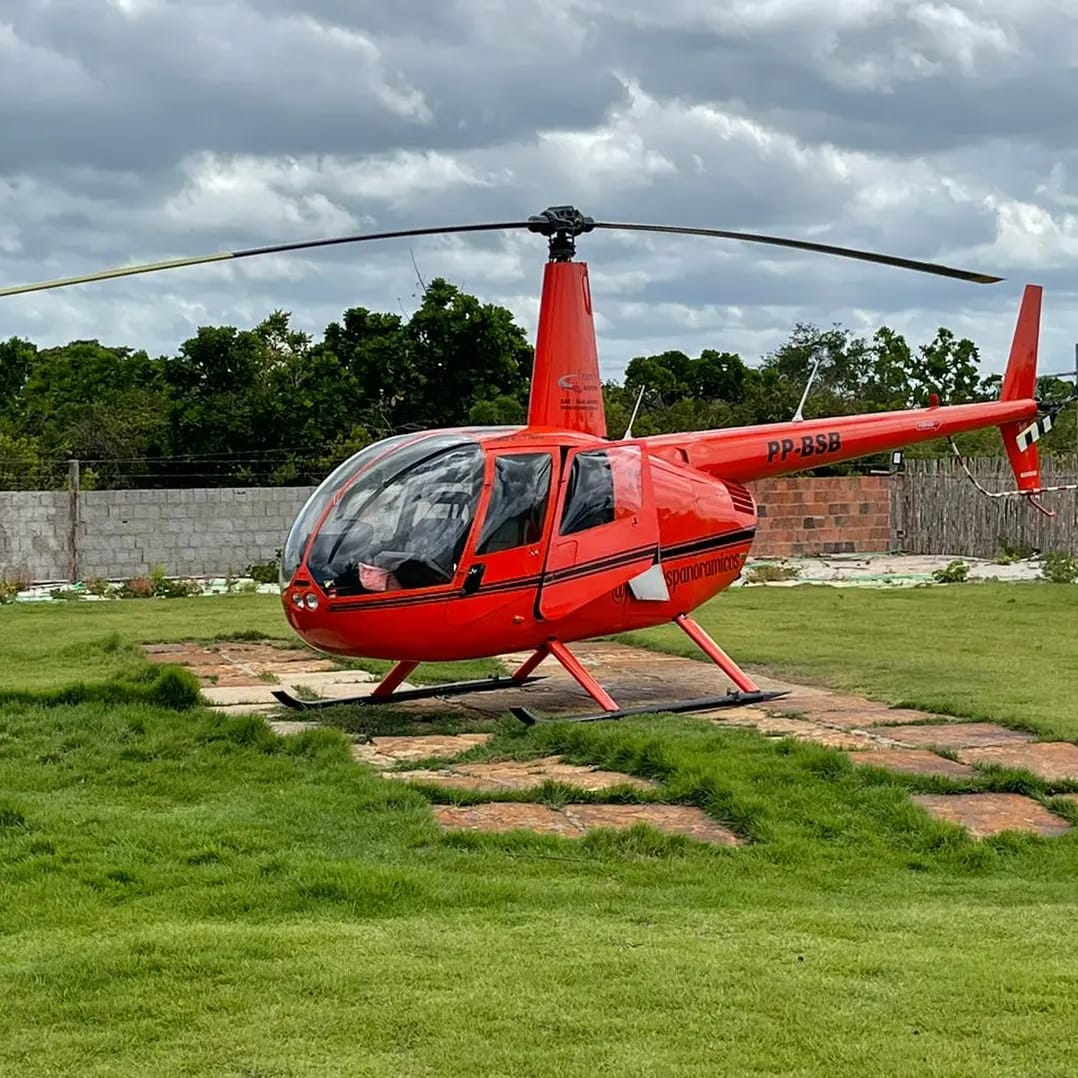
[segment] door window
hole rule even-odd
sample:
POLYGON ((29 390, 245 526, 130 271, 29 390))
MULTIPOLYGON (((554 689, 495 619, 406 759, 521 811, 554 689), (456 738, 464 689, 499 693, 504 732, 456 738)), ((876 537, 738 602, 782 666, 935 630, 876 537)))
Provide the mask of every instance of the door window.
POLYGON ((476 550, 478 557, 539 542, 542 536, 551 483, 552 459, 549 453, 502 455, 495 460, 492 491, 486 517, 476 550))

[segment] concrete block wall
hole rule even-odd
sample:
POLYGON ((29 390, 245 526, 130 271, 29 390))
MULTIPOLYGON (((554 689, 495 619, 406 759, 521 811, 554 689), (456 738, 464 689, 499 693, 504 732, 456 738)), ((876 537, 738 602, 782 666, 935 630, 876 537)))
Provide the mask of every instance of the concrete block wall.
POLYGON ((70 495, 66 492, 18 492, 0 491, 0 578, 45 581, 67 580, 69 571, 70 519, 70 495))
POLYGON ((287 487, 283 488, 244 488, 96 491, 82 493, 80 570, 82 577, 128 578, 149 573, 154 564, 161 564, 170 576, 222 576, 231 571, 238 576, 249 563, 270 560, 284 544, 290 526, 314 487, 287 487))
POLYGON ((791 477, 758 481, 747 485, 757 500, 761 520, 752 552, 755 556, 782 557, 825 554, 885 552, 892 546, 891 479, 886 476, 855 476, 851 477, 791 477))
MULTIPOLYGON (((80 495, 79 576, 125 579, 149 573, 154 564, 161 564, 170 576, 222 576, 231 571, 238 576, 249 563, 270 560, 283 544, 293 520, 314 487, 250 488, 85 491, 80 495)), ((771 557, 888 550, 891 545, 891 481, 885 476, 827 478, 799 477, 763 481, 750 485, 760 509, 760 525, 753 554, 771 557)), ((70 565, 70 496, 65 492, 0 492, 0 573, 41 581, 66 580, 70 565)))

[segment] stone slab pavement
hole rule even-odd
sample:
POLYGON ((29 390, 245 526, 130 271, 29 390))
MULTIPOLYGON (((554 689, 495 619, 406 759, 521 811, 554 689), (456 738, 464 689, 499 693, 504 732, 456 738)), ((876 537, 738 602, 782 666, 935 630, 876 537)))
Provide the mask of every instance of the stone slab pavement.
MULTIPOLYGON (((994 724, 962 722, 808 685, 757 676, 760 687, 788 695, 759 706, 713 710, 697 717, 721 726, 752 727, 765 737, 791 737, 847 751, 853 763, 960 780, 972 778, 980 767, 991 765, 1024 769, 1048 782, 1078 782, 1078 746, 1065 742, 1036 742, 1031 734, 994 724)), ((276 685, 323 698, 361 695, 372 690, 378 679, 364 671, 332 669, 333 663, 305 649, 238 643, 212 645, 160 645, 147 648, 151 661, 186 663, 201 679, 206 700, 226 711, 255 710, 267 714, 278 732, 297 733, 316 724, 294 721, 270 696, 276 685)), ((622 786, 653 794, 657 785, 632 776, 571 765, 554 756, 535 761, 457 761, 453 759, 486 743, 488 732, 450 736, 380 737, 352 749, 356 760, 380 768, 395 780, 484 793, 533 790, 549 781, 595 793, 622 786), (442 758, 447 763, 421 768, 408 767, 409 762, 442 758)), ((709 663, 648 651, 613 642, 595 641, 573 644, 574 653, 622 707, 660 707, 674 696, 679 699, 722 696, 732 689, 723 673, 709 663)), ((554 659, 547 659, 536 671, 543 679, 519 688, 410 704, 419 718, 424 711, 451 712, 480 723, 493 721, 517 704, 552 717, 595 712, 595 704, 554 659)), ((1043 834, 1063 833, 1069 824, 1031 798, 1010 794, 965 793, 918 796, 915 801, 935 816, 962 824, 978 837, 1017 827, 1043 834)), ((578 835, 601 818, 615 820, 578 804, 551 816, 513 806, 497 817, 499 829, 523 818, 547 820, 535 829, 578 835)), ((493 809, 439 815, 445 826, 474 827, 476 820, 494 820, 493 809)), ((644 815, 658 828, 663 818, 660 805, 608 806, 603 809, 648 809, 644 815)), ((528 658, 524 653, 502 656, 509 670, 528 658)))

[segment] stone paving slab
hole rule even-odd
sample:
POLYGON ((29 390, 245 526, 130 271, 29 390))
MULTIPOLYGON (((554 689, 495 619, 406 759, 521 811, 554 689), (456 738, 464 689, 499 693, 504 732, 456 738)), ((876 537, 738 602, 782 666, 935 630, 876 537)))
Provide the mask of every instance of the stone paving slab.
POLYGON ((936 795, 927 794, 913 795, 912 800, 923 807, 934 816, 966 828, 974 838, 982 838, 1009 830, 1030 831, 1045 836, 1058 836, 1070 830, 1068 822, 1051 812, 1038 802, 1022 795, 1003 793, 976 793, 972 794, 936 795))
POLYGON ((203 646, 192 642, 144 645, 144 649, 150 662, 186 665, 203 683, 222 687, 245 685, 257 682, 263 673, 310 673, 333 670, 333 662, 304 648, 276 647, 264 643, 228 642, 203 646))
POLYGON ((280 711, 280 707, 275 701, 271 703, 239 703, 213 706, 212 710, 217 714, 230 715, 241 715, 260 714, 268 716, 280 711))
POLYGON ((366 671, 358 670, 339 670, 312 672, 282 671, 277 672, 279 683, 292 689, 307 689, 319 692, 331 692, 341 685, 346 685, 353 689, 355 686, 370 685, 373 690, 379 680, 376 676, 366 671))
POLYGON ((1022 745, 1000 745, 963 749, 958 754, 961 759, 974 764, 995 764, 1003 767, 1024 769, 1049 782, 1062 781, 1078 781, 1078 745, 1068 742, 1036 742, 1022 745))
POLYGON ((579 827, 563 814, 547 806, 523 802, 517 803, 495 803, 470 806, 452 806, 436 805, 432 806, 435 819, 445 830, 466 830, 492 832, 505 832, 519 829, 568 837, 580 837, 582 833, 579 827))
POLYGON ((678 834, 704 842, 725 845, 742 845, 743 841, 734 833, 711 819, 703 810, 694 807, 674 805, 636 805, 578 804, 564 806, 564 814, 584 832, 600 828, 629 829, 639 823, 644 823, 666 834, 678 834))
POLYGON ((892 770, 907 773, 942 776, 952 778, 967 778, 973 776, 975 770, 967 764, 954 761, 927 750, 917 749, 878 749, 871 752, 855 752, 850 754, 849 758, 855 765, 883 767, 892 770))
POLYGON ((282 707, 272 695, 274 690, 282 688, 302 697, 305 690, 314 694, 320 699, 346 698, 370 694, 376 684, 368 673, 361 671, 340 671, 329 673, 313 673, 308 675, 280 676, 276 682, 255 679, 243 684, 222 684, 204 685, 201 690, 204 698, 213 706, 240 704, 266 704, 276 708, 282 707), (320 679, 315 682, 307 679, 320 679))
POLYGON ((766 736, 791 737, 845 750, 870 750, 879 747, 877 739, 864 732, 849 730, 829 729, 804 719, 770 715, 756 708, 746 708, 735 711, 719 711, 702 713, 702 717, 707 717, 718 726, 738 726, 754 728, 766 736))
POLYGON ((560 757, 556 756, 524 761, 498 761, 458 764, 442 769, 388 772, 384 777, 402 781, 484 792, 535 790, 547 782, 559 782, 589 791, 600 791, 620 787, 651 790, 659 788, 657 783, 626 774, 564 763, 560 757))
POLYGON ((489 733, 465 733, 456 735, 380 736, 369 743, 357 743, 352 746, 352 756, 356 760, 381 769, 391 768, 403 762, 428 758, 456 756, 476 746, 487 743, 493 736, 489 733))
POLYGON ((949 723, 870 728, 869 733, 877 733, 895 742, 914 748, 928 748, 933 746, 957 750, 967 748, 1025 743, 1033 740, 1033 735, 1026 732, 1013 730, 992 723, 953 722, 949 723))
MULTIPOLYGON (((757 678, 763 688, 773 691, 788 691, 788 695, 768 703, 767 708, 775 713, 789 715, 796 714, 808 720, 844 728, 864 728, 869 726, 918 722, 935 716, 919 711, 892 707, 884 703, 857 696, 832 692, 828 690, 757 678)), ((945 721, 945 717, 939 716, 940 721, 945 721)))
POLYGON ((715 822, 700 809, 683 806, 661 805, 568 805, 562 810, 529 803, 493 802, 474 806, 432 806, 436 820, 444 829, 501 832, 523 829, 575 838, 598 828, 628 829, 638 823, 645 823, 665 833, 686 835, 700 841, 726 845, 739 845, 741 841, 735 834, 715 822))
MULTIPOLYGON (((721 724, 751 726, 766 736, 793 737, 851 751, 855 764, 879 763, 900 771, 970 777, 970 765, 989 761, 1025 768, 1054 782, 1078 777, 1078 747, 1067 743, 1033 743, 1032 735, 987 723, 963 723, 820 688, 757 677, 762 688, 790 694, 763 707, 718 711, 701 718, 721 724), (956 750, 963 760, 958 764, 926 750, 932 746, 956 750), (941 720, 925 726, 923 719, 941 720)), ((322 698, 362 695, 374 689, 377 679, 366 671, 334 670, 331 660, 302 647, 281 648, 258 642, 226 642, 205 646, 192 643, 147 646, 150 661, 188 665, 203 682, 203 695, 226 713, 281 712, 271 692, 279 685, 303 696, 305 689, 322 698)), ((731 687, 725 675, 711 664, 602 640, 572 645, 582 664, 592 670, 621 706, 660 707, 672 699, 724 695, 731 687)), ((457 788, 490 790, 529 789, 551 778, 594 790, 627 784, 652 789, 654 784, 625 775, 572 766, 555 763, 501 761, 447 766, 422 773, 394 772, 396 780, 419 779, 457 788)), ((419 712, 434 710, 491 718, 518 704, 551 716, 595 711, 594 704, 554 659, 547 659, 538 671, 545 679, 530 686, 447 700, 414 701, 406 706, 419 712)), ((975 795, 948 796, 935 810, 961 822, 968 818, 977 834, 1025 824, 1048 834, 1066 830, 1066 823, 1031 800, 992 802, 983 798, 1014 798, 1018 795, 975 795), (954 800, 958 796, 976 798, 968 803, 954 800)), ((353 746, 353 758, 384 770, 421 758, 453 757, 489 740, 489 733, 442 737, 378 738, 373 744, 353 746)), ((540 811, 535 828, 552 827, 555 833, 583 833, 586 817, 544 816, 540 811)), ((577 806, 572 811, 637 813, 660 806, 577 806)), ((290 733, 313 727, 313 723, 281 721, 273 728, 290 733)), ((529 656, 517 654, 502 657, 510 671, 529 656)), ((536 813, 533 807, 505 809, 509 813, 536 813)))
POLYGON ((313 730, 322 728, 321 724, 313 722, 278 720, 268 722, 270 729, 275 733, 281 736, 295 736, 313 730))
POLYGON ((264 682, 256 682, 252 684, 230 685, 204 685, 201 689, 202 696, 211 706, 262 705, 275 708, 280 706, 270 693, 277 686, 264 682))

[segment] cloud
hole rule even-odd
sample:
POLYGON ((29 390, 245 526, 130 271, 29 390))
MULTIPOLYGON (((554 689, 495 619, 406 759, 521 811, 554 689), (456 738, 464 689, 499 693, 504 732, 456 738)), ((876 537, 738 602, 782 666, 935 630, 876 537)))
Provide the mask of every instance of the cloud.
MULTIPOLYGON (((579 242, 591 265, 604 374, 617 377, 631 356, 669 347, 740 349, 751 362, 783 341, 796 321, 901 328, 918 344, 943 324, 974 337, 990 370, 1002 366, 1023 281, 1045 283, 1045 355, 1069 353, 1078 299, 1069 266, 1078 253, 1078 157, 1069 125, 1078 98, 1070 60, 1078 43, 1078 15, 1045 0, 852 0, 840 4, 811 0, 548 0, 458 0, 390 5, 352 0, 7 0, 0 28, 0 280, 36 280, 132 262, 399 227, 521 219, 551 204, 570 203, 601 219, 689 224, 792 235, 989 270, 1008 276, 1006 284, 988 289, 865 264, 701 238, 592 233, 579 242)), ((417 276, 442 275, 509 309, 533 331, 545 249, 539 237, 512 233, 423 239, 312 251, 121 280, 0 301, 0 337, 18 333, 47 344, 85 335, 169 353, 200 324, 251 324, 279 306, 316 336, 349 305, 406 311, 416 304, 417 276)))

